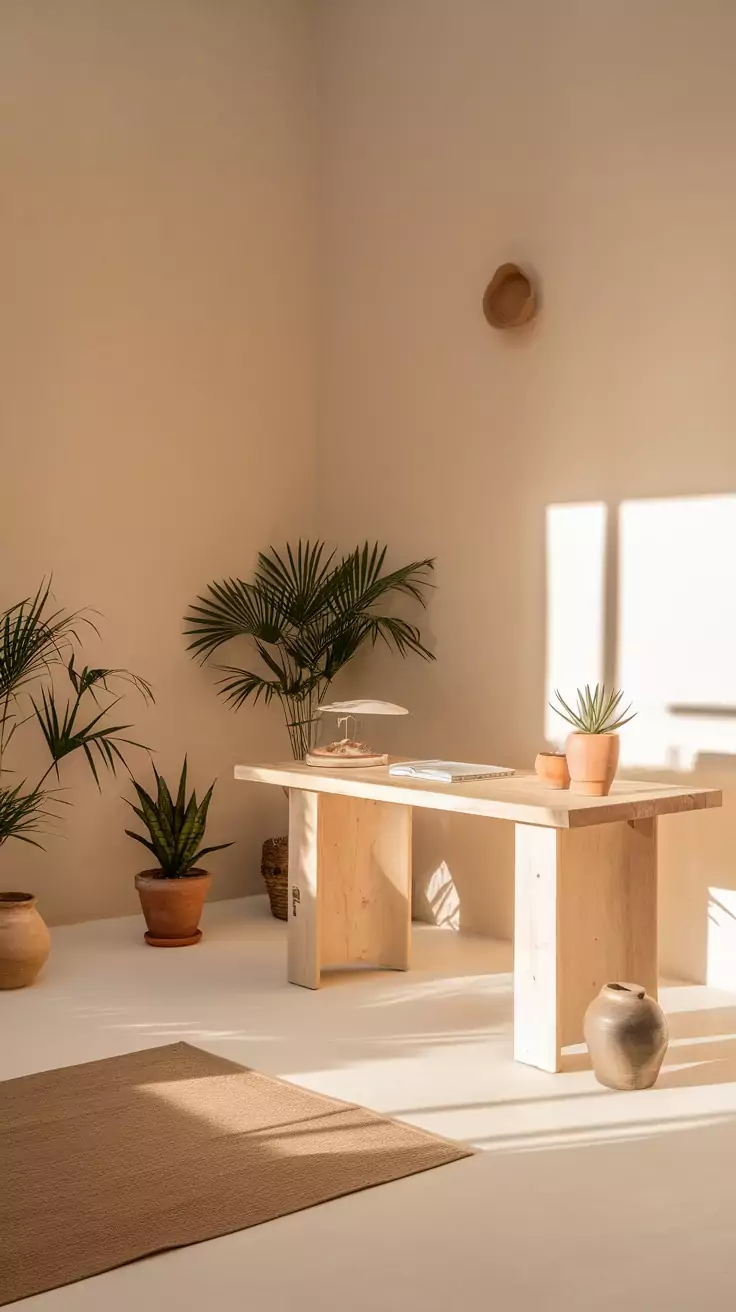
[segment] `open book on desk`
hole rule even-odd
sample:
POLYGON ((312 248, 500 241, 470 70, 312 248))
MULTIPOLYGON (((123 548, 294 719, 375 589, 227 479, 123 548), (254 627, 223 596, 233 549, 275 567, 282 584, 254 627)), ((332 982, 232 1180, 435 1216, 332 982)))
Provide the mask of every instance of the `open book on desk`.
POLYGON ((398 762, 389 766, 389 774, 393 776, 440 782, 453 783, 511 776, 516 772, 512 769, 505 767, 438 760, 398 762))

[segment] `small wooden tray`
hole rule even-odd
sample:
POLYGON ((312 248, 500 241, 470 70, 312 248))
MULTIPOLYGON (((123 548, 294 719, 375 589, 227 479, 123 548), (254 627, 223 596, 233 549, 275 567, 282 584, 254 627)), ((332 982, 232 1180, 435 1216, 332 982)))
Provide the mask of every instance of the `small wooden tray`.
POLYGON ((305 758, 305 763, 312 767, 341 769, 350 768, 363 768, 388 765, 388 754, 374 753, 369 755, 355 756, 341 756, 326 754, 317 754, 308 753, 305 758))

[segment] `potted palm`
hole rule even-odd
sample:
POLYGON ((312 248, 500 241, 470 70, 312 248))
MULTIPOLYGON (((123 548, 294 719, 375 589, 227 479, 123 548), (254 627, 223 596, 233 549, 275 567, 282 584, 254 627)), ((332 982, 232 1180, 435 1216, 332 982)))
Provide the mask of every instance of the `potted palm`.
MULTIPOLYGON (((148 702, 154 698, 147 682, 124 669, 96 668, 78 665, 81 634, 96 627, 89 613, 54 609, 48 580, 32 595, 0 612, 0 848, 11 838, 41 848, 39 837, 58 816, 57 805, 67 802, 48 781, 51 774, 61 781, 61 763, 77 753, 85 758, 97 786, 101 788, 100 769, 115 774, 118 765, 127 768, 126 748, 143 746, 124 736, 132 726, 111 721, 110 715, 121 699, 115 689, 128 684, 148 702), (10 747, 18 730, 29 723, 37 725, 47 753, 48 765, 34 784, 18 778, 8 765, 10 747), (64 697, 55 675, 63 675, 72 692, 64 697)), ((32 983, 49 955, 50 939, 31 892, 0 892, 0 988, 18 988, 32 983)))
POLYGON ((631 713, 631 706, 621 710, 623 692, 618 690, 607 691, 605 685, 596 685, 593 692, 587 684, 584 689, 577 689, 577 709, 572 709, 556 689, 555 696, 557 704, 551 703, 552 709, 574 728, 567 738, 566 753, 572 790, 580 794, 592 796, 608 796, 618 767, 619 745, 618 730, 633 719, 636 713, 631 713))
POLYGON ((176 947, 192 945, 200 941, 202 934, 199 923, 204 903, 211 881, 211 875, 196 864, 206 855, 232 845, 227 842, 203 848, 208 811, 214 788, 213 783, 199 805, 194 790, 187 802, 187 761, 185 756, 175 802, 164 778, 153 768, 156 786, 155 798, 133 779, 139 805, 128 803, 148 831, 148 838, 128 829, 126 834, 149 850, 158 862, 157 868, 143 871, 134 878, 148 928, 144 938, 149 945, 159 947, 176 947))
MULTIPOLYGON (((297 546, 261 553, 251 582, 233 578, 211 583, 205 595, 199 597, 186 616, 185 629, 193 656, 205 662, 230 639, 245 637, 252 642, 259 663, 256 669, 229 665, 219 666, 221 694, 235 710, 250 700, 280 703, 294 758, 303 759, 315 743, 319 709, 333 680, 366 643, 374 646, 380 640, 402 657, 414 654, 425 660, 434 660, 417 627, 384 605, 402 598, 425 606, 434 559, 417 560, 393 570, 385 570, 386 546, 365 544, 342 556, 327 550, 324 542, 299 541, 297 546)), ((287 840, 281 837, 264 843, 263 868, 274 914, 286 920, 287 840)))

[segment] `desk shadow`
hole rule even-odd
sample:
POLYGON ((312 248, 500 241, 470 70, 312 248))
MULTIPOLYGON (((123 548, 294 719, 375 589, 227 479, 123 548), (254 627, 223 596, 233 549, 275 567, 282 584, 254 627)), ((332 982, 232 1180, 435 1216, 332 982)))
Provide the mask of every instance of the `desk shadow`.
POLYGON ((690 1045, 670 1047, 657 1083, 658 1088, 688 1087, 736 1083, 736 1040, 725 1039, 690 1045))

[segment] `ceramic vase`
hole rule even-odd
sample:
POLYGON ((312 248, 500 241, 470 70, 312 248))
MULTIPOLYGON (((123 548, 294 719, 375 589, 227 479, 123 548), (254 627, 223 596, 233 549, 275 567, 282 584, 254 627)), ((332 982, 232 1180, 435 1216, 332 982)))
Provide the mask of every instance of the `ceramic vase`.
POLYGON ((147 943, 155 947, 182 947, 198 943, 202 936, 199 922, 211 880, 210 873, 198 870, 189 875, 175 878, 166 878, 156 871, 145 871, 135 877, 135 883, 148 929, 144 936, 147 943))
POLYGON ((594 734, 570 733, 566 743, 566 756, 570 774, 572 791, 582 795, 595 796, 608 796, 617 770, 619 757, 619 738, 617 734, 594 734))
POLYGON ((537 756, 535 762, 535 770, 540 780, 545 787, 557 790, 568 789, 570 785, 570 774, 565 754, 559 753, 540 752, 537 756))
POLYGON ((47 959, 50 951, 50 937, 48 929, 36 908, 36 898, 31 894, 16 892, 1 892, 0 897, 0 989, 12 989, 25 987, 33 983, 47 959))
POLYGON ((668 1027, 664 1013, 658 1003, 638 984, 617 982, 605 985, 586 1011, 584 1022, 584 1034, 596 1078, 600 1084, 613 1089, 630 1091, 649 1088, 656 1082, 668 1044, 668 1027))

